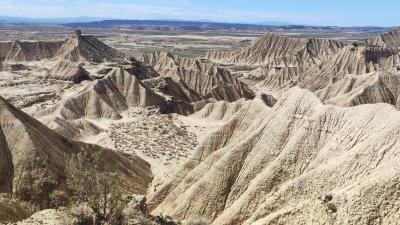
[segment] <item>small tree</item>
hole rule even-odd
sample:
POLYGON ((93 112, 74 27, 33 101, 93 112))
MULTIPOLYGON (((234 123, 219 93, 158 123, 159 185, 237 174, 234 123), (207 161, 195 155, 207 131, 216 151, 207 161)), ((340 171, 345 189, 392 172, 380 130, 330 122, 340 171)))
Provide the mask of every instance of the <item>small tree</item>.
POLYGON ((122 197, 121 191, 117 185, 115 174, 105 171, 104 168, 99 165, 99 161, 101 153, 96 153, 90 154, 86 152, 83 152, 67 157, 66 163, 67 185, 68 188, 71 193, 71 204, 77 204, 87 202, 92 208, 96 214, 99 223, 106 221, 112 224, 119 219, 123 209, 127 203, 126 199, 122 197))

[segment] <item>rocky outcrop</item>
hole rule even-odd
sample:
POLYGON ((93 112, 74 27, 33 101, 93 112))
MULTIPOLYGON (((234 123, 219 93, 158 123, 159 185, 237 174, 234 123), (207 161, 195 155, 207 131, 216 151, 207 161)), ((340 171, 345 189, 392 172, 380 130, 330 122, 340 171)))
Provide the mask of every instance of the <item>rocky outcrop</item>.
MULTIPOLYGON (((41 123, 8 103, 2 98, 0 98, 0 131, 4 134, 3 143, 5 142, 11 154, 13 168, 6 168, 6 171, 12 170, 13 193, 13 197, 21 200, 30 202, 42 207, 47 205, 50 193, 54 190, 63 190, 65 182, 64 163, 66 155, 75 154, 84 151, 92 153, 101 151, 101 162, 105 169, 117 173, 119 178, 125 186, 123 188, 129 193, 142 194, 146 192, 148 185, 152 180, 150 168, 149 164, 140 158, 134 155, 127 157, 119 153, 96 146, 73 141, 58 134, 41 123)), ((7 180, 2 177, 2 180, 7 180)))
POLYGON ((337 83, 332 84, 317 92, 319 98, 328 104, 332 104, 340 106, 350 107, 362 104, 387 103, 395 106, 400 110, 400 101, 399 97, 400 93, 399 87, 400 77, 399 73, 392 73, 388 71, 383 71, 379 72, 374 72, 369 74, 356 76, 357 75, 348 75, 337 83))
POLYGON ((242 98, 250 99, 254 98, 254 93, 246 85, 235 78, 228 71, 217 66, 217 65, 206 60, 185 58, 178 57, 168 53, 157 52, 153 54, 143 56, 141 60, 146 64, 152 67, 161 75, 165 77, 170 77, 179 86, 184 86, 185 92, 193 92, 197 93, 197 96, 193 94, 187 94, 187 99, 185 101, 195 102, 200 100, 213 98, 217 100, 223 100, 232 102, 242 98), (197 98, 201 95, 201 99, 197 98))
POLYGON ((257 40, 247 47, 239 50, 230 52, 230 54, 225 53, 211 52, 207 53, 204 57, 216 62, 227 64, 254 65, 259 67, 246 75, 250 77, 254 77, 265 78, 260 82, 259 86, 264 89, 268 89, 272 91, 278 91, 287 89, 296 85, 299 78, 309 68, 320 64, 327 57, 335 55, 344 48, 346 44, 332 40, 318 39, 306 39, 292 38, 276 35, 272 33, 268 33, 263 37, 257 40))
POLYGON ((171 180, 165 184, 149 199, 149 203, 154 207, 153 214, 163 213, 178 219, 185 219, 195 216, 209 219, 214 224, 363 224, 369 223, 392 224, 399 220, 398 211, 400 209, 398 184, 400 179, 399 144, 396 140, 399 138, 400 119, 399 112, 388 104, 365 105, 349 108, 323 105, 314 94, 298 88, 294 88, 283 94, 273 108, 266 111, 261 120, 251 121, 261 117, 259 112, 255 113, 254 104, 240 117, 209 137, 193 156, 171 180), (250 123, 253 127, 241 127, 250 123), (234 133, 241 133, 239 138, 234 133))
POLYGON ((91 80, 91 78, 88 72, 80 66, 77 64, 73 62, 65 60, 61 60, 51 69, 50 73, 49 78, 54 79, 69 81, 71 81, 77 84, 85 80, 91 80))
POLYGON ((312 91, 316 91, 326 87, 328 85, 339 81, 349 74, 357 75, 361 75, 384 69, 389 69, 400 63, 400 54, 397 52, 390 49, 378 48, 373 48, 362 46, 357 47, 351 46, 347 46, 341 50, 338 54, 327 58, 320 63, 306 70, 299 76, 298 85, 304 88, 306 88, 312 91))
POLYGON ((229 52, 208 52, 205 57, 214 61, 223 63, 236 64, 267 65, 272 68, 279 67, 297 67, 309 62, 315 61, 329 55, 337 53, 345 44, 333 40, 315 39, 299 39, 279 36, 269 32, 263 37, 257 40, 249 46, 241 50, 229 52))
POLYGON ((51 114, 67 120, 73 120, 85 117, 92 118, 99 118, 118 119, 122 118, 120 113, 130 107, 139 107, 156 106, 161 108, 165 107, 165 102, 164 98, 156 94, 151 90, 142 84, 140 80, 123 69, 121 68, 114 68, 107 76, 102 79, 89 84, 81 91, 53 107, 38 113, 34 116, 45 116, 51 114))
POLYGON ((395 48, 399 48, 400 46, 400 28, 398 28, 390 32, 383 34, 379 36, 368 39, 366 42, 367 45, 373 47, 382 47, 395 48))
POLYGON ((64 60, 69 60, 75 62, 88 61, 97 63, 105 61, 115 61, 121 59, 123 56, 123 54, 112 48, 108 46, 96 38, 92 36, 79 36, 77 37, 73 37, 66 40, 60 48, 54 58, 64 60))

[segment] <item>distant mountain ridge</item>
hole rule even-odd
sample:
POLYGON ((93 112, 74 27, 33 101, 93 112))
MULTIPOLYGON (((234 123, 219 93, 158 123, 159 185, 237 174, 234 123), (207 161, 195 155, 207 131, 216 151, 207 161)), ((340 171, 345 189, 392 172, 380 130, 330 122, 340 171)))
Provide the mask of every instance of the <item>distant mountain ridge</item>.
POLYGON ((170 20, 102 20, 102 21, 70 23, 63 24, 63 26, 70 27, 79 27, 88 28, 92 27, 99 28, 110 28, 118 26, 171 26, 190 27, 200 29, 200 28, 217 29, 250 29, 248 28, 257 29, 264 29, 275 26, 275 21, 272 25, 268 25, 264 21, 263 24, 257 24, 235 23, 222 22, 200 21, 192 21, 170 20))
POLYGON ((67 23, 73 23, 88 22, 99 21, 107 19, 108 18, 90 17, 85 17, 65 18, 36 18, 22 17, 2 16, 0 14, 0 23, 9 24, 26 24, 47 25, 59 25, 67 23))

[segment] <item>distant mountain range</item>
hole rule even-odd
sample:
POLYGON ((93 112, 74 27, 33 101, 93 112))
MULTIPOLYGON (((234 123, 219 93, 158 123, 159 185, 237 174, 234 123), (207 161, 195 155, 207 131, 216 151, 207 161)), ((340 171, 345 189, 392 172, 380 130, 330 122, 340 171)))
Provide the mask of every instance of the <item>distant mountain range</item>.
POLYGON ((7 24, 24 24, 45 25, 59 25, 69 23, 81 23, 97 21, 101 21, 107 19, 107 18, 86 17, 66 18, 34 18, 20 17, 0 16, 0 23, 7 24))
POLYGON ((70 27, 102 27, 127 26, 192 26, 199 27, 197 26, 216 27, 229 27, 236 28, 252 26, 287 26, 292 24, 286 22, 276 21, 270 21, 255 23, 244 24, 243 23, 216 22, 208 20, 181 20, 169 19, 147 20, 130 20, 114 19, 94 17, 87 17, 65 18, 34 18, 20 17, 0 16, 0 23, 7 24, 19 24, 42 25, 62 25, 70 27))

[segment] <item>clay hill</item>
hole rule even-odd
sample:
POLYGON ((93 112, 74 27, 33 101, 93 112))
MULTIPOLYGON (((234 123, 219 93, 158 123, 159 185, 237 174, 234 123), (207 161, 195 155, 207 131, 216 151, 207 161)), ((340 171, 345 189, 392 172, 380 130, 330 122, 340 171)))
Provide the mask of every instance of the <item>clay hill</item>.
POLYGON ((400 114, 395 108, 386 104, 364 105, 347 108, 325 105, 311 92, 298 88, 293 88, 283 94, 274 107, 268 108, 259 98, 246 105, 220 130, 211 135, 177 174, 163 185, 148 199, 154 214, 166 214, 180 219, 201 218, 211 224, 376 224, 395 224, 399 219, 399 163, 398 145, 400 122, 400 114))
POLYGON ((331 40, 319 39, 299 39, 279 36, 269 32, 263 37, 257 40, 249 46, 243 49, 235 51, 209 52, 204 57, 217 62, 227 63, 246 64, 267 65, 271 67, 297 67, 311 62, 315 62, 324 57, 338 52, 341 48, 345 46, 343 43, 331 40))
POLYGON ((239 65, 246 64, 258 67, 249 73, 250 77, 264 78, 257 84, 258 88, 277 97, 284 91, 296 85, 316 93, 324 102, 344 106, 351 106, 370 103, 386 103, 397 105, 398 93, 396 85, 400 62, 399 37, 399 28, 393 31, 374 38, 369 39, 362 43, 346 44, 331 40, 315 39, 298 39, 279 36, 269 33, 244 49, 230 52, 208 52, 205 57, 217 62, 239 65))
POLYGON ((90 74, 81 66, 71 61, 65 60, 59 60, 61 61, 57 62, 51 70, 49 76, 49 78, 59 80, 71 81, 74 83, 79 83, 84 80, 91 80, 90 74))
POLYGON ((80 31, 76 31, 75 35, 64 41, 52 42, 36 42, 24 41, 0 42, 0 61, 22 62, 27 61, 38 61, 47 59, 52 60, 69 60, 75 62, 89 61, 90 62, 99 63, 105 61, 114 61, 119 60, 125 56, 116 50, 108 46, 93 36, 82 36, 80 31))
POLYGON ((223 100, 231 102, 242 98, 251 99, 255 96, 254 92, 245 84, 237 79, 228 71, 207 60, 201 59, 182 58, 168 53, 157 52, 152 54, 143 56, 141 60, 144 64, 152 67, 162 76, 154 81, 162 84, 158 87, 162 93, 174 97, 174 100, 180 102, 188 108, 187 113, 192 113, 204 106, 204 101, 211 99, 218 100, 223 100), (200 106, 196 106, 196 103, 200 103, 200 106))
POLYGON ((95 81, 89 84, 81 90, 58 104, 42 112, 37 113, 36 116, 41 116, 51 114, 55 114, 61 118, 69 120, 79 119, 84 117, 91 118, 96 118, 119 119, 123 117, 119 114, 130 107, 136 107, 157 106, 161 108, 165 107, 166 105, 164 98, 158 95, 144 85, 139 79, 122 68, 114 68, 103 78, 95 81))
POLYGON ((0 98, 0 159, 1 177, 0 182, 1 192, 9 193, 11 192, 14 198, 32 203, 41 207, 48 205, 49 194, 54 190, 63 190, 65 180, 64 165, 64 160, 67 155, 74 154, 84 151, 93 153, 101 151, 101 159, 102 163, 107 170, 117 173, 121 183, 128 193, 137 194, 145 194, 148 185, 152 179, 150 165, 140 158, 134 155, 127 156, 95 145, 91 145, 73 141, 58 134, 41 123, 8 103, 2 98, 0 98))
POLYGON ((384 47, 399 48, 400 46, 400 28, 398 28, 388 33, 369 39, 366 41, 367 45, 377 47, 384 47))

